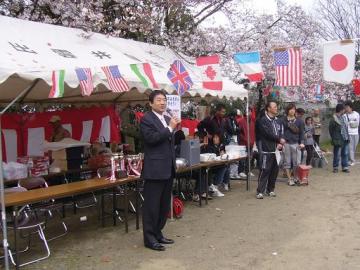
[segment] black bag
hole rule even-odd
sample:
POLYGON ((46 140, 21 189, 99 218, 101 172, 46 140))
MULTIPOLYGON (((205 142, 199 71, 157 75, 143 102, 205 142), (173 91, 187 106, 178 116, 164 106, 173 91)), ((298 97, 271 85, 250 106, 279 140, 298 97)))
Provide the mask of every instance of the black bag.
POLYGON ((300 133, 300 129, 299 128, 295 123, 295 121, 293 122, 288 122, 288 127, 291 131, 291 132, 295 134, 299 134, 300 133))

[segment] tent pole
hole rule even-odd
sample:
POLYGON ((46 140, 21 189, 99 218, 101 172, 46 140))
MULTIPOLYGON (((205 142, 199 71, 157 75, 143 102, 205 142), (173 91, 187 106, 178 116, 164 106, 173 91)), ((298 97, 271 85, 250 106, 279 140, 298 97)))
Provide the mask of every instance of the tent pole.
MULTIPOLYGON (((8 240, 7 231, 6 211, 4 193, 5 195, 4 189, 3 166, 2 162, 3 158, 2 153, 2 141, 0 138, 0 162, 1 160, 0 169, 0 185, 1 195, 0 193, 1 201, 1 216, 3 232, 3 247, 4 251, 5 269, 8 270, 9 268, 8 240)), ((2 118, 2 114, 0 114, 0 134, 2 134, 2 124, 1 126, 2 118)))
MULTIPOLYGON (((9 258, 8 247, 7 226, 6 215, 5 198, 4 183, 3 166, 2 145, 2 141, 0 138, 0 194, 1 202, 0 200, 1 208, 1 215, 3 234, 3 245, 4 253, 5 269, 8 270, 9 268, 9 258)), ((2 115, 15 103, 22 97, 31 91, 35 85, 36 85, 39 80, 40 79, 35 79, 30 86, 25 89, 14 99, 0 112, 0 135, 2 135, 2 115)))
POLYGON ((36 79, 35 79, 31 85, 27 88, 24 94, 21 93, 20 96, 22 96, 20 100, 19 99, 19 103, 22 103, 24 100, 33 89, 36 85, 40 79, 38 78, 36 79))
POLYGON ((247 97, 246 106, 246 112, 247 130, 247 154, 248 170, 246 184, 246 190, 249 191, 249 185, 251 169, 251 162, 250 157, 251 159, 250 146, 250 129, 249 112, 249 102, 247 97))

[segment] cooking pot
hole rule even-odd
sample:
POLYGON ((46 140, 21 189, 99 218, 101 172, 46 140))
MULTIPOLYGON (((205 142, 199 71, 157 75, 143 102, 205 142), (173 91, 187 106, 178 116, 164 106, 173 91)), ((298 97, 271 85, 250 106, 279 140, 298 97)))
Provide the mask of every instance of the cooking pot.
POLYGON ((187 167, 188 165, 188 161, 186 159, 182 158, 176 158, 176 167, 177 169, 187 167))

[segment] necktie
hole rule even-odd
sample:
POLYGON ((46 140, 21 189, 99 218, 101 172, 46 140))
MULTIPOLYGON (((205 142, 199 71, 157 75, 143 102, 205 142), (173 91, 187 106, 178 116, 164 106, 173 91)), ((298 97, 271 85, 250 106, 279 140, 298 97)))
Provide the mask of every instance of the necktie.
POLYGON ((162 115, 161 119, 162 123, 163 123, 164 127, 168 127, 168 126, 164 117, 162 115))

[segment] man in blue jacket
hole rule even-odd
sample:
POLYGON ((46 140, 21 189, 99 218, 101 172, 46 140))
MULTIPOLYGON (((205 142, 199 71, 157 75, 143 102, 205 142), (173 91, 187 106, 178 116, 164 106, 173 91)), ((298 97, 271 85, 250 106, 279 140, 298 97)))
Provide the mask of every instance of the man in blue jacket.
POLYGON ((175 164, 174 131, 180 123, 180 119, 168 117, 164 115, 166 108, 166 96, 161 90, 155 90, 150 94, 149 99, 152 111, 145 114, 140 123, 140 130, 144 143, 144 165, 141 178, 145 181, 143 194, 144 196, 144 203, 142 215, 144 240, 145 247, 159 251, 166 250, 162 244, 174 244, 173 240, 165 238, 162 232, 167 220, 167 216, 170 210, 172 186, 173 186, 173 179, 175 172, 175 164))
POLYGON ((270 101, 266 104, 264 116, 257 120, 257 145, 260 156, 260 172, 258 180, 257 194, 256 199, 263 199, 264 195, 267 195, 271 197, 276 197, 275 191, 275 185, 278 174, 279 168, 276 156, 276 150, 282 150, 285 140, 283 137, 283 127, 276 117, 278 113, 277 105, 275 101, 270 101))

